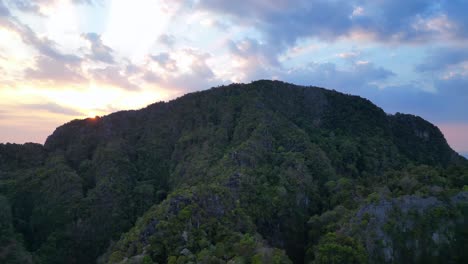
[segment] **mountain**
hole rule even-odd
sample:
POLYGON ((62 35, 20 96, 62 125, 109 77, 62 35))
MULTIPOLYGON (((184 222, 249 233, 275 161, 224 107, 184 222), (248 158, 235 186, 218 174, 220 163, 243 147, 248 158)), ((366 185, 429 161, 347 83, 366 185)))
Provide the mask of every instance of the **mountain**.
POLYGON ((467 261, 468 161, 452 150, 437 127, 419 117, 403 114, 389 115, 366 99, 316 87, 303 87, 277 81, 262 80, 246 84, 232 84, 186 95, 169 102, 158 102, 138 111, 122 111, 107 116, 72 121, 56 129, 43 146, 38 144, 0 144, 0 262, 5 263, 440 263, 462 263, 467 261))

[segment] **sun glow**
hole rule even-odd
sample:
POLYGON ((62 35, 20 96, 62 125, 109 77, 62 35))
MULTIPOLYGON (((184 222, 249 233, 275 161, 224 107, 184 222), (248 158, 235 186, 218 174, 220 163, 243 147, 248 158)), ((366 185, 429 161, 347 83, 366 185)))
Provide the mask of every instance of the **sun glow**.
POLYGON ((22 42, 21 38, 17 33, 4 28, 0 28, 0 67, 10 71, 21 71, 24 67, 32 64, 31 59, 32 51, 22 42))
POLYGON ((131 1, 118 0, 112 1, 107 28, 103 35, 104 42, 127 57, 131 58, 134 61, 141 61, 150 50, 155 43, 159 35, 163 33, 170 19, 170 15, 167 9, 161 7, 160 1, 148 0, 139 0, 131 1))
POLYGON ((80 32, 77 14, 77 9, 71 0, 59 0, 54 7, 53 12, 51 10, 49 16, 46 22, 46 36, 60 44, 60 47, 67 52, 72 52, 78 49, 82 46, 84 42, 80 36, 81 32, 80 32))
POLYGON ((90 111, 87 113, 87 117, 90 119, 95 120, 98 115, 95 111, 90 111))

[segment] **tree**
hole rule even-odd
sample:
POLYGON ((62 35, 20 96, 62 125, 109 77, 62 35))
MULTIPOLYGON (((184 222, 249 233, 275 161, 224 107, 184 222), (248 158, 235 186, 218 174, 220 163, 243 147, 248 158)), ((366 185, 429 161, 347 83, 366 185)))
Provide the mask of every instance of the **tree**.
POLYGON ((350 237, 341 234, 335 233, 328 233, 322 238, 317 246, 316 251, 316 257, 313 263, 318 264, 339 264, 343 263, 352 264, 356 264, 367 263, 367 256, 365 251, 363 247, 357 241, 350 237))

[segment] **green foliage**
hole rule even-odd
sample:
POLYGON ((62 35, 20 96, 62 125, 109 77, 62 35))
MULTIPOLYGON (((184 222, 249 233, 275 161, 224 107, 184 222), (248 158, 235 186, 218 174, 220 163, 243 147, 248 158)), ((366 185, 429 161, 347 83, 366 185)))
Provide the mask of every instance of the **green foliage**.
POLYGON ((318 243, 315 255, 315 259, 312 263, 321 264, 339 264, 343 263, 358 264, 367 263, 367 255, 363 246, 353 239, 353 238, 336 233, 328 233, 318 243))
POLYGON ((3 263, 21 264, 24 263, 33 263, 30 254, 23 248, 21 236, 15 233, 15 231, 13 228, 13 220, 11 211, 11 207, 8 200, 5 196, 0 195, 0 262, 3 263))

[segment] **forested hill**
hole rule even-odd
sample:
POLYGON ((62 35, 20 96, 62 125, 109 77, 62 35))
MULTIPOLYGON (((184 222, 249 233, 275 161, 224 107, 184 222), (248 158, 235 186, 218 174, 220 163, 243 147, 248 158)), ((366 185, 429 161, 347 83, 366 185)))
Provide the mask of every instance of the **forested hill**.
POLYGON ((72 121, 56 129, 43 146, 36 144, 0 144, 0 263, 429 263, 462 263, 467 261, 468 161, 452 150, 437 127, 418 117, 404 114, 389 115, 366 99, 320 88, 298 86, 277 81, 258 81, 248 84, 234 84, 185 95, 173 101, 156 103, 140 110, 118 112, 107 116, 72 121))

